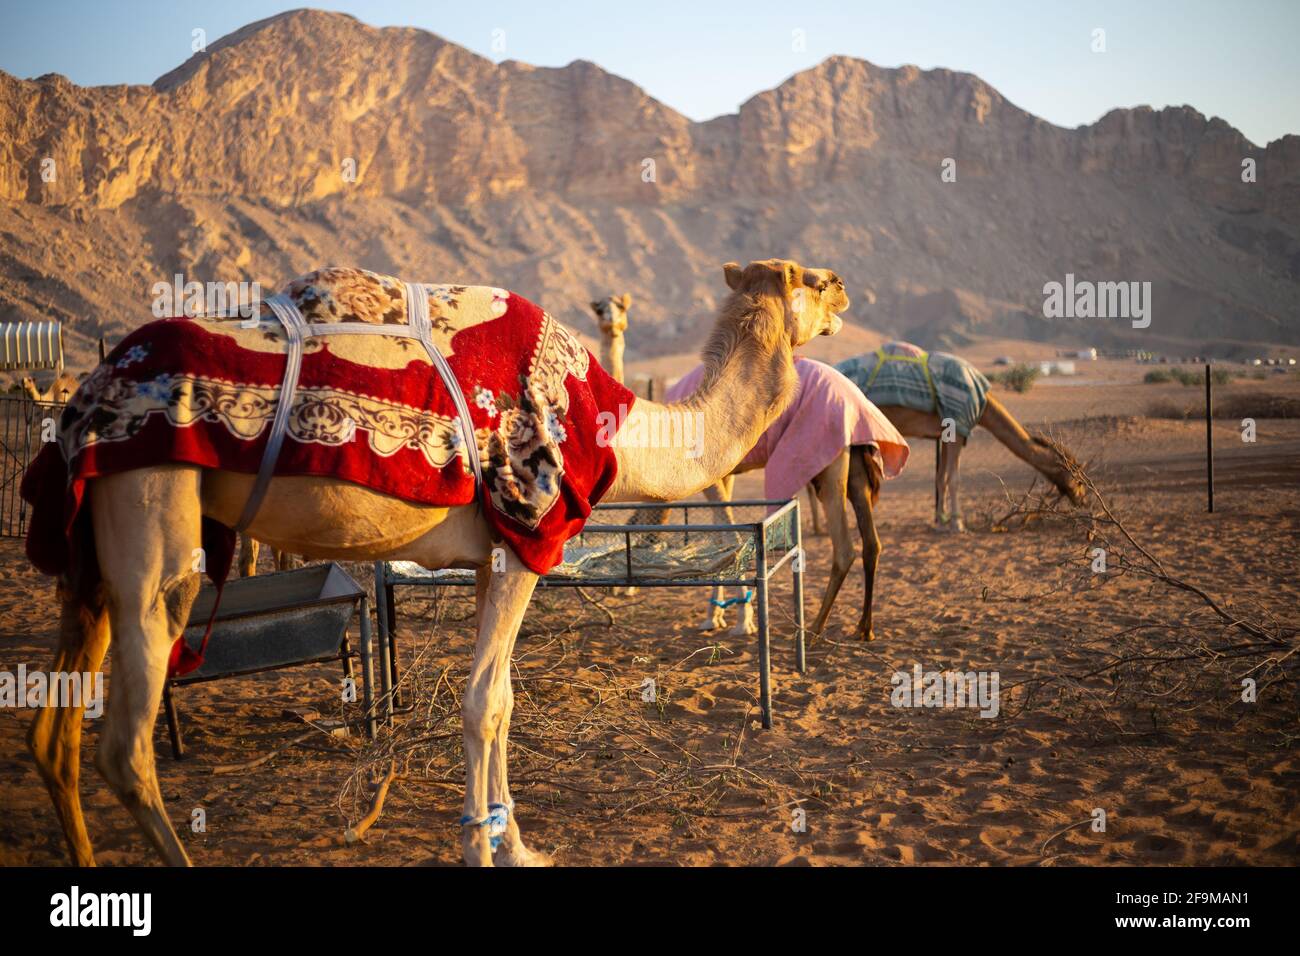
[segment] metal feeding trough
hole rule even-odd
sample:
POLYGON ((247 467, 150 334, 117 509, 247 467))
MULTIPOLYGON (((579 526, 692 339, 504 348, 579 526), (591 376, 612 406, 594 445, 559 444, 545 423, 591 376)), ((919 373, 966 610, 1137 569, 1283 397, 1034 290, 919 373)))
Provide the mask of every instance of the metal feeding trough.
MULTIPOLYGON (((232 580, 226 583, 202 665, 188 674, 168 681, 164 693, 165 710, 174 757, 183 757, 183 744, 173 698, 174 687, 331 660, 342 661, 346 677, 352 677, 352 659, 361 660, 367 731, 373 739, 375 727, 369 599, 363 588, 336 563, 332 562, 294 570, 232 580), (347 628, 358 611, 360 618, 360 648, 352 649, 347 628)), ((183 637, 189 648, 198 651, 217 593, 211 585, 203 587, 194 603, 183 637)))

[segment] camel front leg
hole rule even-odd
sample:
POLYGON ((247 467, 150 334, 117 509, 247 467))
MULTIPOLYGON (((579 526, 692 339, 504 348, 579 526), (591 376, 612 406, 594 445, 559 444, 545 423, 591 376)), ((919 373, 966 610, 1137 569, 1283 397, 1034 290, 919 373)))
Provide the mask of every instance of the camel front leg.
POLYGON ((833 543, 833 563, 821 605, 812 626, 812 633, 817 636, 822 633, 837 595, 850 568, 854 557, 848 522, 846 504, 849 454, 846 448, 815 479, 820 500, 825 510, 828 530, 833 543))
POLYGON ((241 544, 238 559, 238 570, 240 578, 255 576, 259 552, 259 543, 247 534, 241 534, 241 544))
POLYGON ((509 860, 513 862, 529 854, 520 841, 506 782, 505 767, 511 688, 509 678, 510 659, 517 634, 539 576, 526 568, 509 548, 505 548, 505 568, 498 572, 481 568, 478 577, 478 636, 471 672, 462 704, 462 715, 467 783, 461 826, 463 858, 469 866, 492 866, 494 849, 509 838, 511 844, 509 860), (499 751, 499 778, 494 789, 491 772, 494 749, 499 751))
POLYGON ((539 867, 553 865, 548 854, 530 849, 524 845, 517 822, 514 802, 508 783, 507 745, 510 722, 514 706, 514 699, 510 667, 505 668, 505 712, 496 736, 492 743, 489 772, 489 813, 495 811, 505 818, 506 829, 495 856, 494 865, 514 867, 539 867))
POLYGON ((950 474, 948 484, 949 493, 948 512, 953 530, 959 533, 966 531, 961 508, 959 495, 960 457, 966 442, 965 438, 959 437, 957 441, 951 444, 952 448, 950 459, 950 474))
POLYGON ((936 477, 936 511, 935 522, 939 530, 958 532, 964 531, 964 525, 955 507, 958 466, 961 449, 960 440, 949 442, 938 440, 938 459, 936 477))
MULTIPOLYGON (((727 475, 714 484, 704 489, 704 495, 711 502, 726 503, 727 507, 710 509, 712 516, 710 523, 734 524, 734 514, 729 504, 731 500, 734 486, 734 475, 727 475)), ((707 616, 700 629, 706 633, 726 628, 726 610, 721 606, 724 600, 724 588, 719 585, 712 589, 707 616)), ((742 614, 733 633, 740 634, 755 633, 750 605, 742 603, 742 614)), ((741 588, 737 594, 743 601, 745 589, 741 588)))

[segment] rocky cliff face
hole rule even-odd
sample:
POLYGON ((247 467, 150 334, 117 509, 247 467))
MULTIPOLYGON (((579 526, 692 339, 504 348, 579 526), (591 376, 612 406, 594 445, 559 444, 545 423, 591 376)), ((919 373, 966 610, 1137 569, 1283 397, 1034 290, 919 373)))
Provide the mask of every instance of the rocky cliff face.
POLYGON ((298 11, 248 25, 146 87, 80 88, 53 74, 30 82, 0 75, 0 318, 60 318, 69 324, 72 350, 86 359, 98 334, 117 335, 147 318, 148 286, 179 271, 194 279, 258 280, 270 287, 319 264, 348 263, 412 277, 509 285, 584 330, 587 299, 616 289, 636 295, 629 354, 694 348, 701 318, 721 294, 718 263, 777 254, 830 265, 849 278, 857 321, 888 332, 952 343, 980 333, 1174 347, 1178 340, 1300 343, 1300 136, 1256 148, 1233 129, 1190 108, 1114 110, 1092 126, 1063 130, 1020 110, 975 76, 942 70, 886 69, 836 56, 747 101, 736 114, 696 124, 590 62, 555 69, 492 62, 419 29, 372 29, 344 15, 298 11), (1098 280, 1150 280, 1156 291, 1154 322, 1140 337, 1120 321, 1083 328, 1042 319, 1042 285, 1069 273, 1098 280), (1256 162, 1256 183, 1240 181, 1245 159, 1256 162), (940 181, 944 160, 955 160, 956 182, 940 181))

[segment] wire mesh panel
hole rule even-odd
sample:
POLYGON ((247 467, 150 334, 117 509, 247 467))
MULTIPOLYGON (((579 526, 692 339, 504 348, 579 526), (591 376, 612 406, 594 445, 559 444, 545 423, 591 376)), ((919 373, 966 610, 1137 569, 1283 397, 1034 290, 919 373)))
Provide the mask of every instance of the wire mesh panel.
MULTIPOLYGON (((770 664, 769 587, 774 574, 789 564, 793 583, 796 668, 802 673, 806 668, 799 503, 795 501, 742 500, 726 503, 692 501, 669 504, 601 504, 595 508, 582 532, 565 544, 563 563, 538 580, 539 587, 617 586, 650 587, 737 586, 748 590, 744 602, 754 599, 759 655, 760 710, 763 728, 772 727, 770 664)), ((396 622, 395 586, 469 587, 475 584, 475 572, 455 569, 429 571, 410 561, 376 562, 376 587, 381 652, 395 665, 394 633, 396 622)))
POLYGON ((52 436, 63 405, 51 402, 38 402, 28 398, 0 397, 0 537, 20 537, 26 534, 27 508, 19 494, 23 474, 42 446, 45 438, 52 436))

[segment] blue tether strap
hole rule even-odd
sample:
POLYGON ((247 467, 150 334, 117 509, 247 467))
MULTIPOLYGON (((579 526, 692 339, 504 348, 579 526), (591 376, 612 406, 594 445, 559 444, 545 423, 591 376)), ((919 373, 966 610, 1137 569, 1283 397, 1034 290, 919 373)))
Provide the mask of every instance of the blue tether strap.
POLYGON ((753 590, 748 590, 743 597, 736 597, 719 601, 716 599, 711 598, 710 603, 715 606, 724 610, 729 607, 738 604, 749 604, 753 596, 753 590))

